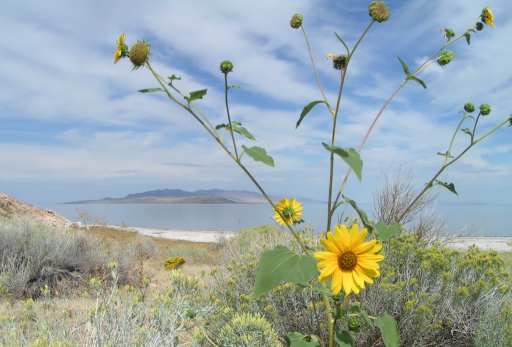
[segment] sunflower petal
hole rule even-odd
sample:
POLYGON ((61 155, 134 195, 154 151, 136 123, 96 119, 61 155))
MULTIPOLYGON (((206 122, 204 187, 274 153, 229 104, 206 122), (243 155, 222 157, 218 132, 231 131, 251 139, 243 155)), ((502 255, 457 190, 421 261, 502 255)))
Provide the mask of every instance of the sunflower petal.
POLYGON ((337 295, 341 290, 343 283, 342 273, 341 270, 338 269, 337 268, 332 277, 331 286, 331 290, 334 295, 337 295))
POLYGON ((344 271, 342 272, 343 284, 343 289, 345 293, 345 295, 349 295, 352 290, 353 290, 354 284, 353 278, 352 275, 352 271, 344 271))
POLYGON ((370 240, 359 245, 353 249, 353 252, 358 255, 368 252, 372 249, 374 248, 377 243, 377 241, 375 240, 370 240))
MULTIPOLYGON (((320 241, 325 248, 329 251, 333 253, 340 254, 341 252, 340 250, 332 240, 328 238, 326 239, 321 239, 320 241)), ((328 234, 329 236, 329 233, 328 234)))
POLYGON ((319 251, 314 253, 314 257, 319 261, 328 260, 337 260, 338 255, 336 253, 325 251, 319 251))

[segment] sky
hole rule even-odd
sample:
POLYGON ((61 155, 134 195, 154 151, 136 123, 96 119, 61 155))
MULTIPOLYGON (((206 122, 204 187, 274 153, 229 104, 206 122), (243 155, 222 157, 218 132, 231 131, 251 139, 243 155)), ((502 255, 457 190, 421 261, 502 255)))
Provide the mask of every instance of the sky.
MULTIPOLYGON (((113 51, 118 34, 125 31, 129 45, 143 38, 152 44, 151 63, 164 76, 175 74, 183 78, 176 84, 185 92, 206 88, 209 94, 196 104, 214 125, 226 122, 222 77, 218 63, 229 58, 235 65, 229 81, 241 87, 230 92, 231 114, 254 134, 256 141, 239 142, 264 147, 277 162, 274 169, 243 159, 269 193, 325 199, 327 190, 328 154, 320 143, 330 141, 330 116, 319 105, 296 130, 294 126, 304 105, 321 97, 315 83, 301 31, 289 28, 290 15, 301 11, 328 98, 334 103, 339 76, 324 55, 343 51, 333 32, 339 33, 351 46, 369 22, 367 2, 359 0, 336 1, 327 0, 247 1, 236 0, 142 1, 35 1, 3 0, 0 15, 0 91, 0 190, 29 202, 44 203, 105 197, 163 188, 201 189, 208 188, 256 190, 247 178, 190 116, 168 101, 163 94, 140 94, 136 90, 157 86, 147 69, 132 70, 127 58, 113 65, 113 51)), ((413 0, 389 1, 391 20, 373 26, 352 60, 340 114, 337 146, 356 147, 376 112, 404 77, 397 56, 415 67, 445 44, 441 29, 449 26, 460 34, 475 23, 484 5, 493 7, 497 29, 486 28, 473 36, 470 47, 463 40, 452 46, 457 58, 444 69, 434 64, 420 76, 427 82, 428 90, 410 82, 383 115, 362 156, 364 163, 362 182, 351 178, 347 194, 367 202, 383 183, 383 178, 403 169, 411 174, 414 184, 420 188, 438 168, 442 160, 436 153, 445 150, 465 102, 492 104, 492 114, 481 121, 482 132, 512 113, 512 70, 511 66, 512 4, 509 0, 413 0)), ((473 150, 441 178, 456 184, 459 197, 443 191, 440 200, 459 203, 512 203, 512 128, 505 128, 473 150)), ((341 161, 335 168, 337 186, 347 167, 341 161)), ((467 136, 459 135, 456 149, 466 146, 467 136)))

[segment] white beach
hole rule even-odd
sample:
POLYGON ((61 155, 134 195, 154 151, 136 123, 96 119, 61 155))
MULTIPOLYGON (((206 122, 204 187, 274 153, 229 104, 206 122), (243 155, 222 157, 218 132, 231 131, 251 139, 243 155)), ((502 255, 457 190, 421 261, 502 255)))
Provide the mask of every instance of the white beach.
MULTIPOLYGON (((117 229, 134 231, 146 236, 160 238, 175 240, 181 240, 194 242, 215 243, 221 240, 235 236, 237 232, 229 231, 215 231, 199 230, 195 231, 185 230, 176 230, 134 227, 125 227, 109 225, 108 227, 117 229)), ((461 236, 450 238, 445 240, 448 247, 458 250, 464 250, 474 245, 483 250, 494 250, 500 252, 512 252, 512 237, 496 237, 461 236)))

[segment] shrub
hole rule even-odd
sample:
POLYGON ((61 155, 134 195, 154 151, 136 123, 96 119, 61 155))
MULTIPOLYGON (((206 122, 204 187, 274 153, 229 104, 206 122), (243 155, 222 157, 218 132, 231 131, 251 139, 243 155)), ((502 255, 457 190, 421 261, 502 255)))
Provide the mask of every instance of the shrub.
POLYGON ((107 268, 107 264, 113 260, 117 262, 121 282, 125 284, 128 280, 131 259, 123 256, 117 252, 111 252, 102 245, 97 240, 75 231, 63 231, 22 219, 0 219, 0 292, 16 298, 25 297, 38 297, 45 286, 53 293, 57 292, 60 286, 76 286, 87 281, 88 277, 95 275, 108 277, 110 272, 107 268))
POLYGON ((181 337, 185 335, 189 318, 189 309, 196 304, 189 301, 190 289, 196 286, 197 282, 177 273, 171 274, 171 288, 167 295, 162 295, 149 302, 141 300, 142 294, 138 289, 130 286, 118 287, 117 272, 114 266, 111 276, 113 280, 106 286, 95 286, 95 301, 86 301, 80 304, 86 306, 77 308, 76 300, 52 298, 35 301, 31 299, 10 304, 0 305, 0 346, 115 346, 176 347, 182 345, 181 337), (5 316, 3 312, 10 312, 5 316))
MULTIPOLYGON (((494 252, 480 252, 475 247, 465 252, 457 252, 443 247, 440 243, 423 240, 412 234, 403 234, 389 242, 385 250, 387 260, 383 263, 381 279, 362 293, 359 298, 363 306, 369 308, 369 313, 376 316, 386 312, 393 314, 400 326, 402 346, 471 346, 477 341, 490 341, 495 334, 483 333, 494 323, 493 331, 502 331, 500 338, 505 341, 507 331, 511 331, 512 312, 504 308, 510 288, 510 277, 500 256, 494 252), (500 320, 490 319, 497 311, 500 315, 500 320)), ((291 331, 299 331, 304 334, 322 336, 325 332, 325 326, 318 326, 312 317, 323 314, 323 306, 319 296, 308 289, 284 283, 262 299, 255 300, 251 297, 259 254, 265 249, 272 248, 277 244, 290 245, 289 235, 270 227, 264 227, 243 232, 238 236, 226 242, 222 255, 223 263, 212 273, 211 294, 213 303, 217 305, 216 311, 206 323, 206 329, 213 338, 218 337, 235 313, 244 312, 265 317, 281 338, 291 331)), ((358 346, 380 346, 379 332, 362 323, 357 338, 358 346)), ((504 343, 489 346, 508 346, 504 343)))

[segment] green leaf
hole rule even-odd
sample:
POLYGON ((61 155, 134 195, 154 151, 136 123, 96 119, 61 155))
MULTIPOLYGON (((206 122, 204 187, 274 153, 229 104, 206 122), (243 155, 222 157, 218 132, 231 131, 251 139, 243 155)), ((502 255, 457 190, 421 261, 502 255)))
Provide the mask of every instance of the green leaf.
MULTIPOLYGON (((255 140, 255 138, 246 128, 242 126, 240 122, 236 121, 231 121, 233 131, 251 140, 255 140)), ((230 128, 229 124, 220 124, 215 127, 218 130, 222 128, 226 128, 229 132, 230 128)))
POLYGON ((441 186, 445 188, 456 195, 458 195, 457 191, 456 191, 454 183, 450 183, 438 180, 436 180, 435 183, 436 184, 441 186))
POLYGON ((376 319, 375 324, 379 329, 381 333, 384 343, 386 347, 399 347, 400 343, 400 339, 397 322, 395 320, 392 316, 388 314, 384 314, 376 319))
POLYGON ((138 92, 143 93, 148 93, 159 92, 163 92, 164 90, 162 88, 158 87, 156 88, 149 88, 138 90, 138 92))
POLYGON ((437 152, 436 154, 440 156, 442 156, 446 158, 454 158, 452 154, 447 151, 448 152, 437 152))
POLYGON ((375 227, 377 231, 379 240, 383 241, 387 241, 394 236, 399 234, 401 230, 401 225, 399 224, 395 224, 387 225, 382 222, 380 222, 375 225, 375 227))
POLYGON ((174 74, 170 76, 168 76, 168 79, 171 81, 177 80, 181 80, 181 77, 174 74))
POLYGON ((347 55, 350 55, 350 50, 348 46, 345 42, 341 37, 340 35, 335 32, 335 35, 337 38, 342 44, 344 46, 346 50, 347 55))
POLYGON ((296 128, 298 128, 302 121, 311 110, 317 105, 321 103, 324 103, 325 105, 325 101, 321 100, 317 100, 310 103, 304 107, 298 120, 296 124, 296 128))
POLYGON ((468 45, 472 44, 471 43, 471 34, 468 30, 467 32, 465 32, 464 36, 468 45))
POLYGON ((193 102, 195 100, 202 99, 207 93, 207 89, 201 89, 203 90, 199 90, 191 92, 189 96, 185 98, 189 104, 193 102))
POLYGON ((472 137, 473 135, 472 131, 468 128, 465 128, 461 129, 461 131, 468 135, 472 137))
POLYGON ((317 275, 317 268, 315 258, 309 255, 298 255, 283 246, 278 246, 271 250, 265 251, 261 256, 256 273, 256 277, 254 293, 254 297, 260 297, 270 291, 282 282, 289 282, 301 285, 305 285, 317 275))
POLYGON ((304 335, 298 332, 291 332, 293 333, 288 333, 287 337, 289 344, 290 347, 320 347, 320 342, 317 336, 313 335, 304 335))
POLYGON ((423 80, 415 76, 412 75, 407 78, 408 80, 412 80, 416 82, 421 85, 424 89, 427 89, 427 85, 426 84, 423 80))
POLYGON ((337 331, 335 336, 335 340, 339 347, 350 347, 354 346, 354 342, 353 338, 349 332, 350 331, 344 330, 342 331, 337 331))
POLYGON ((374 232, 375 227, 373 223, 368 217, 366 213, 361 209, 360 209, 355 201, 343 195, 343 199, 355 210, 364 226, 367 228, 370 233, 374 232))
POLYGON ((398 59, 401 65, 405 75, 409 78, 411 74, 410 75, 410 70, 407 64, 399 57, 398 58, 398 59))
POLYGON ((331 152, 336 154, 344 160, 355 173, 359 180, 361 181, 362 177, 362 169, 363 163, 358 152, 352 148, 343 148, 322 143, 325 149, 331 152))
POLYGON ((261 162, 269 166, 273 167, 275 166, 274 159, 270 156, 267 153, 265 149, 257 146, 254 146, 249 148, 243 145, 242 146, 243 149, 253 160, 261 162))

